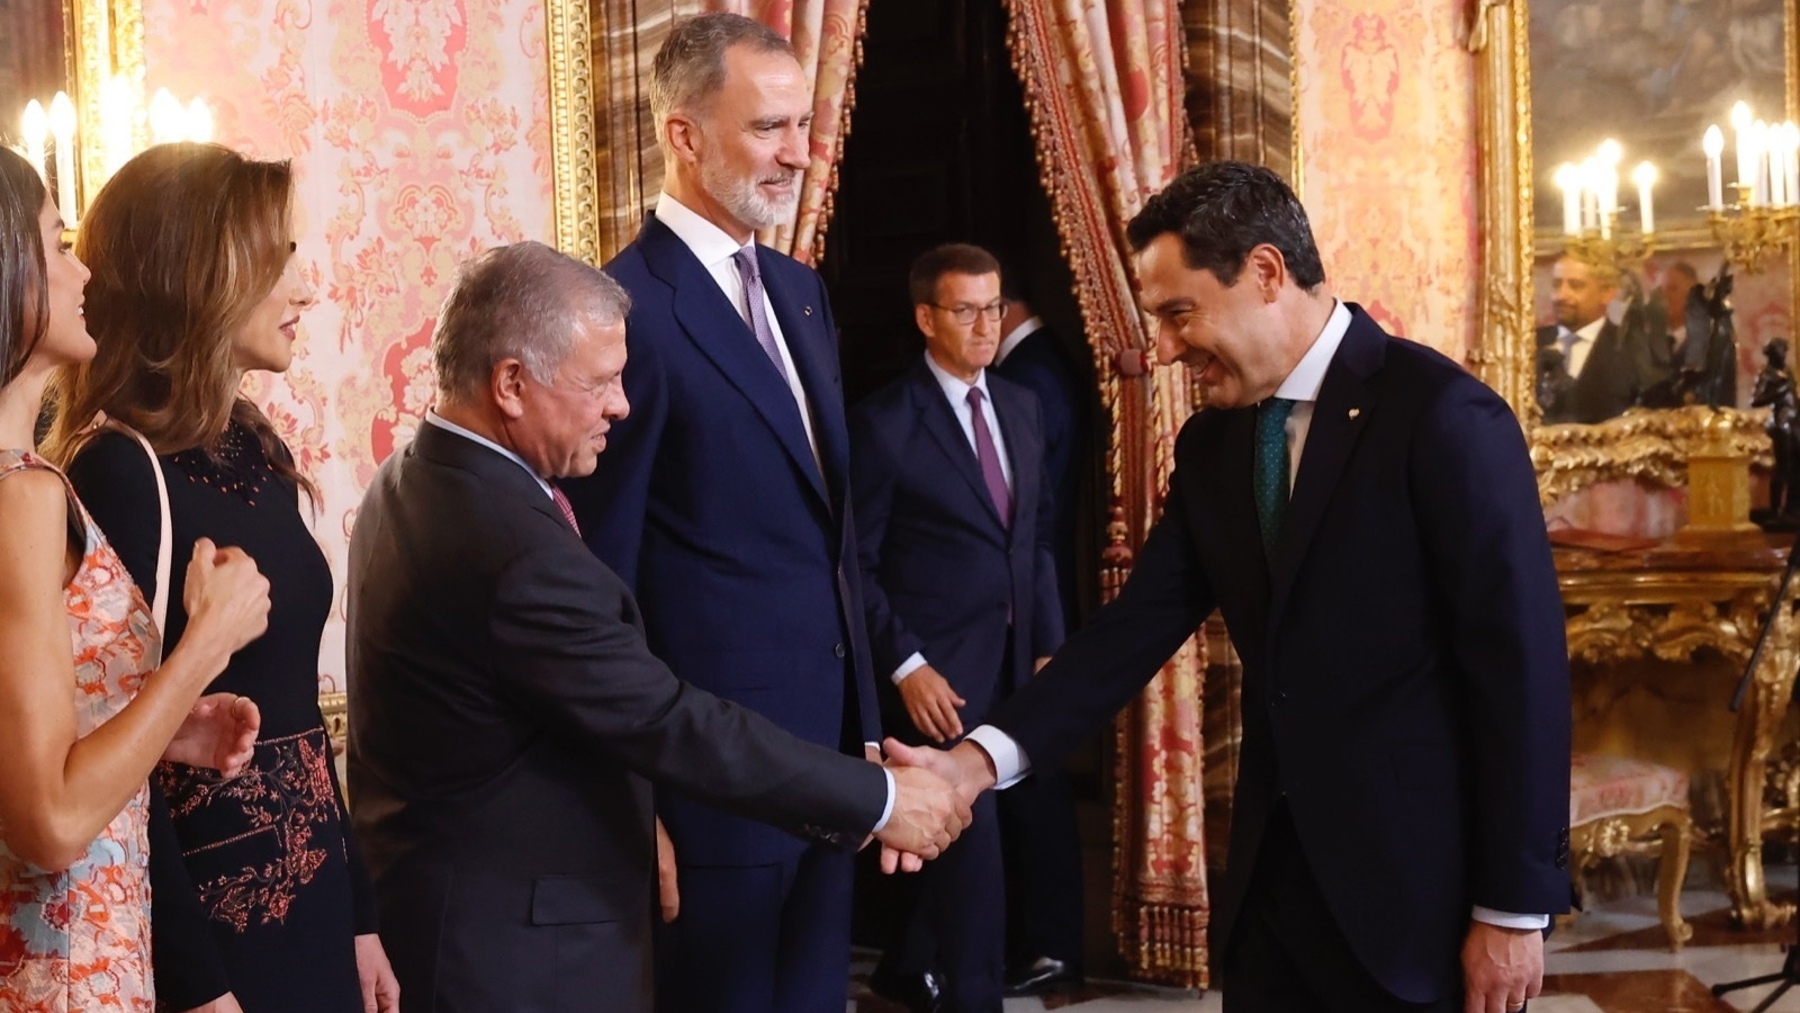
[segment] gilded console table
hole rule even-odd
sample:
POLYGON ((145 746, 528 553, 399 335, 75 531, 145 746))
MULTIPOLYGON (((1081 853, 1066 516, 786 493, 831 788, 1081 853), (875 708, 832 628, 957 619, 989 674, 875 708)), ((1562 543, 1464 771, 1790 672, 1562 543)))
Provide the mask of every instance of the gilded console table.
MULTIPOLYGON (((1647 659, 1690 664, 1702 650, 1714 650, 1733 674, 1742 674, 1785 565, 1787 539, 1755 534, 1683 542, 1680 538, 1622 552, 1558 546, 1556 560, 1567 617, 1570 658, 1598 665, 1647 659)), ((1800 654, 1793 609, 1800 578, 1788 592, 1732 731, 1726 779, 1726 845, 1730 854, 1727 881, 1734 920, 1745 927, 1769 928, 1793 917, 1794 905, 1769 901, 1760 852, 1766 830, 1793 823, 1792 802, 1777 811, 1765 805, 1765 786, 1770 756, 1790 703, 1800 654)), ((1720 678, 1720 706, 1729 697, 1730 681, 1720 678)))

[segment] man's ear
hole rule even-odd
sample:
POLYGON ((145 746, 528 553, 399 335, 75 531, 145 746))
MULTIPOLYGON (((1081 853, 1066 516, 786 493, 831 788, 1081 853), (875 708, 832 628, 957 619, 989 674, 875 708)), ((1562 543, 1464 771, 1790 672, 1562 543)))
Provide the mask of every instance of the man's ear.
POLYGON ((502 415, 509 419, 517 419, 523 416, 526 379, 526 371, 523 363, 517 358, 506 358, 495 364, 490 374, 490 395, 502 415))
POLYGON ((701 132, 697 122, 681 112, 671 112, 662 125, 662 141, 676 161, 689 164, 698 163, 701 132))
POLYGON ((927 337, 933 336, 935 327, 935 320, 932 314, 932 307, 926 304, 915 304, 915 322, 921 333, 927 337))
POLYGON ((1257 284, 1259 292, 1267 303, 1275 301, 1288 278, 1288 270, 1283 255, 1271 244, 1263 243, 1252 248, 1246 259, 1246 269, 1251 279, 1257 284))

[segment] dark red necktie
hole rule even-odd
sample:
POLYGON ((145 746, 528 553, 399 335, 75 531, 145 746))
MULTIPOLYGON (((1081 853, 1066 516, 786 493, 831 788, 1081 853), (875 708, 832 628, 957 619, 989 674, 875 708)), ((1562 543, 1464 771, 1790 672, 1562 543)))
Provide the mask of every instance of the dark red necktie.
POLYGON ((580 537, 580 528, 570 502, 563 492, 557 486, 551 485, 551 496, 574 532, 580 537))
POLYGON ((982 391, 976 387, 970 387, 966 399, 972 413, 972 425, 978 462, 983 479, 1003 526, 1010 527, 1012 506, 1011 497, 1001 466, 997 449, 982 409, 982 391))

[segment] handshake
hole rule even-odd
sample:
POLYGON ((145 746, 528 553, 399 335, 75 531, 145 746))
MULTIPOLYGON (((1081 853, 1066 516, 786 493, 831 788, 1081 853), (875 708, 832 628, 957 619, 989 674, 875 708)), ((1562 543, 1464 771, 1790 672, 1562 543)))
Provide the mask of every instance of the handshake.
POLYGON ((881 864, 885 873, 919 871, 923 862, 937 857, 972 821, 971 807, 981 792, 995 785, 996 777, 991 757, 975 743, 966 740, 947 751, 926 747, 909 747, 890 737, 882 744, 895 784, 895 798, 887 823, 872 836, 883 844, 881 864))

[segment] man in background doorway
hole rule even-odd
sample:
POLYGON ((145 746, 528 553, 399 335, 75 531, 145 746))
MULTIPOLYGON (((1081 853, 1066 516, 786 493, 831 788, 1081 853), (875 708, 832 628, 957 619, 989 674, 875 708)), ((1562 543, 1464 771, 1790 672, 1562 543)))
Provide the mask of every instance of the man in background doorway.
MULTIPOLYGON (((990 373, 1004 311, 999 264, 986 249, 949 243, 921 254, 909 273, 910 294, 926 350, 900 378, 861 401, 851 415, 851 472, 865 600, 876 668, 889 683, 883 691, 885 729, 906 743, 952 744, 1027 680, 1062 641, 1063 626, 1051 546, 1052 494, 1045 477, 1041 414, 1035 394, 990 373)), ((975 821, 956 847, 921 871, 898 941, 889 948, 871 986, 919 1006, 951 1013, 1001 1013, 1007 905, 994 797, 987 795, 976 801, 975 821), (927 976, 942 978, 935 1007, 927 976)))

